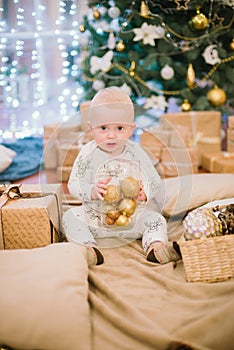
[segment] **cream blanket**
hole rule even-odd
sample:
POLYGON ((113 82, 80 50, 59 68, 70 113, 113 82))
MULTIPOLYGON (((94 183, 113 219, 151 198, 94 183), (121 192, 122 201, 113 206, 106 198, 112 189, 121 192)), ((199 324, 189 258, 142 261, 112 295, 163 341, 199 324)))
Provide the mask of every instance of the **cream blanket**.
POLYGON ((156 265, 147 261, 142 250, 140 240, 117 248, 107 248, 103 250, 105 261, 103 265, 91 267, 89 271, 89 300, 91 312, 92 350, 146 350, 177 349, 230 350, 234 349, 234 278, 223 282, 213 283, 190 283, 185 281, 185 273, 182 261, 176 264, 156 265), (176 342, 184 344, 181 348, 176 342))

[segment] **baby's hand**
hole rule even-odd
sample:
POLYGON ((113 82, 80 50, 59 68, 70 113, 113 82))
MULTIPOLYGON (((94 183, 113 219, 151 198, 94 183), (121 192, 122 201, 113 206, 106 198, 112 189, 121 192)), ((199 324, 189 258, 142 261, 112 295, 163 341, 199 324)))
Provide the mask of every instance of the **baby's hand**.
POLYGON ((139 192, 137 198, 137 200, 142 201, 146 201, 147 199, 147 197, 144 191, 143 187, 142 180, 140 180, 140 187, 139 192))
POLYGON ((113 178, 109 177, 104 180, 99 180, 94 186, 91 192, 91 198, 92 200, 101 199, 102 201, 103 197, 103 196, 106 192, 107 185, 110 181, 113 178))

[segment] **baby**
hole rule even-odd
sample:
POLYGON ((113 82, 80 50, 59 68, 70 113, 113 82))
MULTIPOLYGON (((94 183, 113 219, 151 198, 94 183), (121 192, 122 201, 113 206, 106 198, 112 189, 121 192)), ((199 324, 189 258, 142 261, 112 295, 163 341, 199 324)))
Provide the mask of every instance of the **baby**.
MULTIPOLYGON (((135 128, 134 117, 134 106, 129 96, 118 87, 111 87, 100 90, 94 97, 89 108, 89 125, 94 139, 82 147, 74 163, 68 184, 69 191, 71 195, 82 200, 83 205, 67 210, 63 216, 63 224, 64 232, 68 240, 85 245, 92 250, 97 265, 102 264, 104 260, 103 254, 97 242, 107 237, 120 237, 126 239, 142 239, 142 246, 148 261, 163 264, 173 261, 177 261, 181 258, 179 247, 176 242, 168 242, 167 229, 167 223, 165 219, 156 209, 155 199, 160 181, 160 178, 149 157, 139 144, 130 139, 135 128), (120 221, 120 225, 104 225, 102 219, 102 212, 94 209, 92 203, 105 204, 109 205, 110 201, 106 203, 108 188, 111 183, 115 186, 124 179, 124 176, 133 181, 135 175, 137 179, 131 201, 126 203, 137 207, 133 220, 126 225, 120 221)), ((116 199, 120 200, 119 192, 116 199)))

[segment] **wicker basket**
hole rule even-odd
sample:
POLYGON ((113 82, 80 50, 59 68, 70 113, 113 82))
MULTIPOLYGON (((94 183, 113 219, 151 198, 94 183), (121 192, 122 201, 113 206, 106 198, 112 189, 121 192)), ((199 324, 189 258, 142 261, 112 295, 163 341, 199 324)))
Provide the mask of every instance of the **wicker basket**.
POLYGON ((186 275, 187 282, 217 282, 226 280, 234 276, 234 236, 232 233, 231 235, 227 235, 204 239, 198 239, 180 242, 179 242, 186 275))

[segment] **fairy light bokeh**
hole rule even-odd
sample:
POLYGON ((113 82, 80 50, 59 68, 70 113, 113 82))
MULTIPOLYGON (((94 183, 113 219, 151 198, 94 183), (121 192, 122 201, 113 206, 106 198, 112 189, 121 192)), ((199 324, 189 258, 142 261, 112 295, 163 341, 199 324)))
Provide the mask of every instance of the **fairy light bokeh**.
POLYGON ((43 126, 48 123, 62 122, 77 114, 79 103, 83 93, 83 89, 75 80, 79 73, 77 53, 80 39, 79 20, 81 5, 79 9, 77 0, 54 1, 50 0, 0 0, 0 122, 0 140, 12 140, 33 135, 39 135, 43 133, 43 126))

